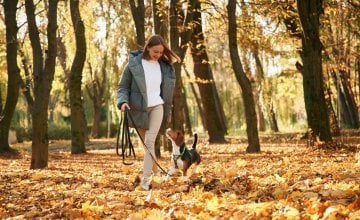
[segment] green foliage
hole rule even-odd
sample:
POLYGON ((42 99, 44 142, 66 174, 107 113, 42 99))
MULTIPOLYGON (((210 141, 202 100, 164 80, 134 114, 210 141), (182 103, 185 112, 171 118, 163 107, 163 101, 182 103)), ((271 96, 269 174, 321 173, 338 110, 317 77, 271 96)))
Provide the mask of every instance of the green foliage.
MULTIPOLYGON (((100 137, 107 137, 107 123, 105 122, 101 123, 100 124, 100 133, 99 131, 100 137)), ((110 127, 110 137, 116 137, 118 127, 119 126, 115 124, 111 124, 110 127)))
POLYGON ((27 130, 26 128, 19 126, 14 126, 9 129, 12 129, 16 131, 16 133, 17 140, 20 144, 21 143, 25 141, 30 141, 31 139, 31 130, 27 130))
POLYGON ((48 129, 48 134, 49 140, 60 140, 64 139, 67 140, 71 139, 71 130, 70 125, 62 124, 60 124, 50 123, 48 129))

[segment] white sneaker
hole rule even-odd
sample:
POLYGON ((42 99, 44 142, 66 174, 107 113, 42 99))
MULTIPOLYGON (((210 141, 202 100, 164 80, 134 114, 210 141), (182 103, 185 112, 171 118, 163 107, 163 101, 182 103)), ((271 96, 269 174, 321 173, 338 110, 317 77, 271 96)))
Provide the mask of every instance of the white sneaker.
POLYGON ((143 178, 140 185, 141 185, 142 188, 147 191, 150 190, 151 186, 150 185, 150 179, 148 178, 143 178))

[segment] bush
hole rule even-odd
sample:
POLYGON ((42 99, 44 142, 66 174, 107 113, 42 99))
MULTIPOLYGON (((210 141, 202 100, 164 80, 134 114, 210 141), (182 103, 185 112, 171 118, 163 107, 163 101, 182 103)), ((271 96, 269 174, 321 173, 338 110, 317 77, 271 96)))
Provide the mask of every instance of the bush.
POLYGON ((30 141, 31 139, 31 129, 26 130, 24 127, 20 127, 16 126, 15 127, 11 127, 10 129, 14 129, 16 132, 17 141, 20 143, 22 143, 24 141, 30 141))
POLYGON ((63 139, 66 140, 70 140, 71 138, 71 129, 70 125, 49 124, 48 131, 48 136, 49 140, 59 140, 63 139))
MULTIPOLYGON (((107 124, 106 122, 102 122, 100 123, 99 134, 99 138, 103 138, 107 137, 107 124)), ((110 131, 111 129, 110 136, 111 137, 116 137, 118 128, 118 125, 112 123, 110 126, 110 131)), ((92 125, 93 124, 88 124, 87 127, 88 134, 89 136, 91 135, 92 125)))
MULTIPOLYGON (((71 129, 70 125, 64 123, 60 124, 50 123, 48 126, 48 136, 49 140, 71 140, 71 129)), ((26 129, 22 127, 12 127, 12 129, 16 130, 18 143, 19 142, 28 141, 32 140, 31 136, 32 128, 26 129)), ((100 125, 99 136, 105 138, 103 137, 107 137, 107 127, 106 123, 101 123, 100 125)), ((111 131, 110 136, 112 137, 116 137, 117 133, 118 125, 112 124, 111 125, 111 131)), ((87 130, 89 136, 91 133, 91 126, 93 125, 88 125, 87 130)))

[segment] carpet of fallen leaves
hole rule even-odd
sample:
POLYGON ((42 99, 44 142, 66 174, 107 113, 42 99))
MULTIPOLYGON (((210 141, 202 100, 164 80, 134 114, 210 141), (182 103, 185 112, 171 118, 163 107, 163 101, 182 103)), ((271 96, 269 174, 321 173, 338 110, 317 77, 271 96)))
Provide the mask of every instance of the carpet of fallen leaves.
MULTIPOLYGON (((66 141, 53 141, 50 145, 48 168, 40 170, 30 170, 31 151, 24 149, 29 147, 30 143, 22 143, 14 146, 21 151, 17 157, 6 155, 0 156, 0 219, 32 219, 36 218, 47 219, 74 219, 78 218, 95 219, 301 219, 360 219, 360 167, 359 144, 350 137, 345 141, 353 143, 346 146, 342 144, 324 145, 319 144, 311 148, 307 147, 306 140, 301 140, 298 136, 270 137, 261 139, 261 154, 245 154, 246 141, 230 137, 227 144, 216 145, 208 143, 201 137, 197 148, 202 157, 202 163, 196 168, 192 168, 187 178, 182 178, 180 172, 167 182, 163 176, 154 176, 152 182, 152 190, 146 191, 132 185, 133 181, 142 171, 142 147, 135 147, 137 157, 132 165, 123 165, 121 158, 115 154, 115 140, 91 140, 88 144, 88 153, 81 155, 71 155, 69 151, 70 143, 66 141)), ((168 168, 170 153, 164 151, 159 162, 162 167, 168 168)))

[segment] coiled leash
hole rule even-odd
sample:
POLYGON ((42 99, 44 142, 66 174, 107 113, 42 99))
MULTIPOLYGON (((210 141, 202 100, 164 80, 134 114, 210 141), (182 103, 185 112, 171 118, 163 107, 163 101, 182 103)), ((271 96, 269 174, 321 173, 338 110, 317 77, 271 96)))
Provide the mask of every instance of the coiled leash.
POLYGON ((117 155, 122 157, 123 163, 123 164, 127 165, 131 165, 134 163, 132 162, 125 162, 125 157, 129 157, 132 153, 134 155, 134 159, 136 159, 135 150, 134 152, 134 147, 131 141, 130 132, 128 124, 128 120, 127 116, 128 112, 126 111, 122 114, 121 115, 121 120, 119 124, 117 137, 116 150, 117 155), (121 147, 122 151, 120 156, 119 151, 119 150, 120 132, 121 134, 121 147))
MULTIPOLYGON (((134 158, 135 156, 134 148, 131 142, 130 134, 129 130, 128 121, 127 115, 128 115, 131 121, 134 126, 134 128, 146 150, 148 151, 152 159, 159 169, 165 174, 169 175, 159 164, 154 156, 146 145, 138 130, 138 129, 135 124, 134 120, 131 115, 128 108, 125 108, 124 117, 123 130, 122 141, 123 143, 124 137, 124 130, 128 130, 127 131, 125 135, 126 143, 129 143, 129 150, 130 154, 128 155, 131 155, 131 150, 134 154, 134 158), (126 125, 126 129, 125 127, 126 125)), ((131 163, 124 163, 124 156, 125 158, 124 150, 124 146, 126 146, 122 143, 122 147, 123 151, 122 150, 123 163, 127 165, 133 164, 131 163)), ((117 146, 117 153, 118 151, 118 144, 117 146)), ((119 132, 118 133, 118 138, 119 140, 119 132)), ((119 131, 120 131, 120 125, 119 127, 119 131)), ((117 142, 118 143, 120 141, 117 141, 117 142)))

